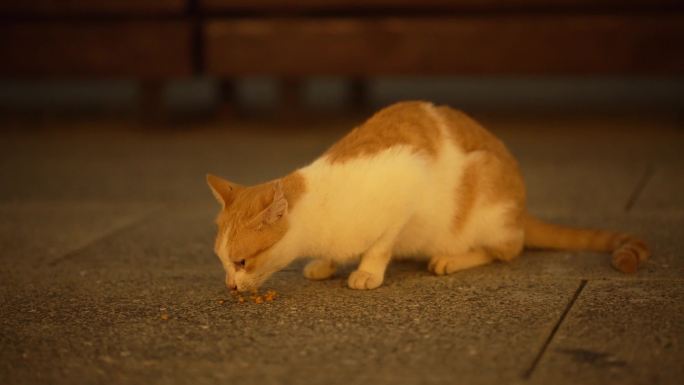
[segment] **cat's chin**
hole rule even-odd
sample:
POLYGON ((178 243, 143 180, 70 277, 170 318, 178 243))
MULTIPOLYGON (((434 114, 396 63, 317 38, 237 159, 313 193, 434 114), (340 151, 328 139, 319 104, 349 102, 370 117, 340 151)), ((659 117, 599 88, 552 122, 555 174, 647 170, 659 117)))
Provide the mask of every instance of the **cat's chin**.
POLYGON ((235 273, 234 280, 238 291, 243 292, 256 291, 274 274, 282 270, 295 260, 293 258, 289 258, 281 254, 269 254, 264 257, 268 258, 268 261, 262 265, 259 270, 253 271, 250 274, 243 270, 235 273))
POLYGON ((250 292, 257 291, 263 284, 271 275, 271 273, 267 274, 244 274, 237 273, 235 279, 235 283, 239 292, 250 292))

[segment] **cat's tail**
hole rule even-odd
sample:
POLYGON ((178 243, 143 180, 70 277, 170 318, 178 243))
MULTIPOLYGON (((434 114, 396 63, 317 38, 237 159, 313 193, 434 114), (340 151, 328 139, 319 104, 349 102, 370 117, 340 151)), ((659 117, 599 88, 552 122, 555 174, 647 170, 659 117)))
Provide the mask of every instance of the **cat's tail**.
POLYGON ((553 224, 543 221, 528 214, 525 218, 524 224, 525 238, 524 246, 532 248, 574 250, 583 250, 612 253, 612 264, 616 269, 626 273, 632 273, 636 271, 639 264, 643 263, 651 254, 647 246, 641 239, 627 234, 603 230, 582 229, 553 224))

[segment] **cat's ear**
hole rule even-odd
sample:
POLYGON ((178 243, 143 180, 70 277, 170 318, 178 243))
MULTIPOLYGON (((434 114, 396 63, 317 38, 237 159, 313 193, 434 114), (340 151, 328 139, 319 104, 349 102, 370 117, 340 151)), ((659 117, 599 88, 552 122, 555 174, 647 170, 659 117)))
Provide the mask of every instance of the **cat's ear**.
POLYGON ((262 217, 262 224, 267 225, 273 224, 279 220, 287 214, 288 208, 288 202, 286 199, 284 194, 282 181, 279 178, 273 185, 274 192, 272 201, 269 205, 264 211, 262 217))
POLYGON ((235 192, 238 186, 224 179, 211 174, 207 174, 206 177, 207 182, 214 196, 224 209, 231 204, 234 198, 235 192))

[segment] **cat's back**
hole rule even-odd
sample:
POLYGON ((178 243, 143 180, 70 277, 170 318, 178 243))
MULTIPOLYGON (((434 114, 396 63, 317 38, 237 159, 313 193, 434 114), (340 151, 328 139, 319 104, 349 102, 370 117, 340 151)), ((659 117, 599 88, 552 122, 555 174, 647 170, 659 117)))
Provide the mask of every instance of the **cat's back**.
POLYGON ((446 140, 463 152, 486 151, 500 158, 510 161, 514 160, 502 142, 472 118, 460 111, 447 106, 436 106, 431 103, 422 101, 406 101, 393 104, 377 112, 361 125, 355 128, 323 154, 323 158, 331 164, 342 163, 356 158, 372 156, 391 148, 404 147, 429 159, 437 159, 446 140))
POLYGON ((501 140, 485 128, 478 122, 462 111, 446 106, 437 106, 435 109, 440 118, 441 122, 448 132, 451 139, 458 148, 465 153, 469 153, 479 151, 484 151, 506 162, 516 163, 514 158, 501 140))
POLYGON ((356 158, 375 155, 385 150, 395 147, 404 147, 429 158, 435 158, 438 154, 442 138, 438 120, 434 114, 434 106, 430 103, 419 101, 408 101, 394 104, 379 111, 361 125, 355 128, 331 147, 323 156, 330 164, 342 163, 356 158))

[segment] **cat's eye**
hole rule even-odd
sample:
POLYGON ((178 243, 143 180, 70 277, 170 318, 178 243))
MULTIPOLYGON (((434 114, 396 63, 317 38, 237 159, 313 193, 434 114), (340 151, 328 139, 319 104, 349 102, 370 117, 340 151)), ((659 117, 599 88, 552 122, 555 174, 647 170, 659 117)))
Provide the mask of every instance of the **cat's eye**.
POLYGON ((239 268, 244 268, 246 263, 245 259, 241 259, 240 261, 234 262, 235 266, 239 268))

